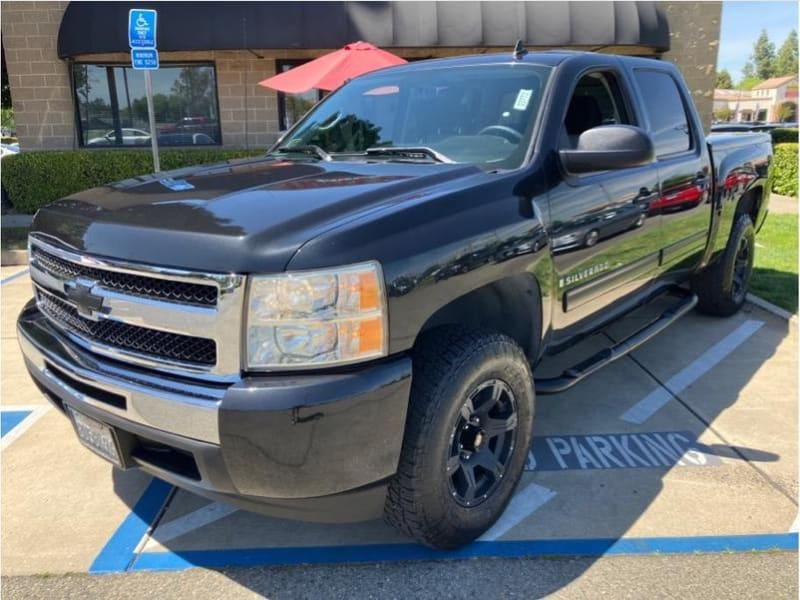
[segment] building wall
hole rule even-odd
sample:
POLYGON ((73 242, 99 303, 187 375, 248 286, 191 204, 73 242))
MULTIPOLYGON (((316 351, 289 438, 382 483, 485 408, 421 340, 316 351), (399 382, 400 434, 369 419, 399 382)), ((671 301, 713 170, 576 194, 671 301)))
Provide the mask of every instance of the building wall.
POLYGON ((758 120, 758 113, 763 110, 767 111, 766 121, 784 121, 780 113, 780 109, 785 102, 794 104, 796 112, 797 100, 796 92, 797 88, 797 79, 796 79, 776 88, 746 90, 720 90, 717 97, 714 101, 714 110, 726 108, 731 112, 730 121, 745 122, 758 120))
POLYGON ((43 1, 31 2, 3 1, 2 6, 2 39, 14 110, 18 138, 23 149, 60 148, 72 148, 74 143, 74 115, 68 70, 65 63, 58 58, 56 48, 58 32, 62 15, 67 3, 62 1, 43 1))
MULTIPOLYGON (((71 91, 68 62, 58 59, 56 47, 59 26, 67 1, 42 1, 28 2, 4 0, 2 7, 2 35, 20 145, 26 150, 78 147, 73 96, 71 91)), ((230 147, 265 147, 280 136, 278 125, 277 93, 259 86, 257 82, 275 74, 275 58, 313 58, 329 50, 255 50, 251 53, 247 51, 161 52, 161 62, 182 61, 210 61, 216 64, 221 131, 224 145, 230 147)), ((673 61, 683 72, 706 127, 711 123, 721 7, 721 2, 663 2, 671 33, 671 49, 663 58, 673 61)), ((398 48, 391 50, 405 57, 438 57, 504 50, 497 48, 398 48)), ((128 53, 75 57, 75 61, 108 62, 126 62, 130 61, 128 53)), ((631 47, 607 48, 599 51, 634 54, 652 54, 650 49, 631 47)))
POLYGON ((670 51, 663 55, 663 59, 672 61, 680 68, 690 90, 706 131, 710 129, 713 110, 713 98, 716 76, 716 67, 720 36, 721 2, 661 2, 666 15, 670 30, 670 51))

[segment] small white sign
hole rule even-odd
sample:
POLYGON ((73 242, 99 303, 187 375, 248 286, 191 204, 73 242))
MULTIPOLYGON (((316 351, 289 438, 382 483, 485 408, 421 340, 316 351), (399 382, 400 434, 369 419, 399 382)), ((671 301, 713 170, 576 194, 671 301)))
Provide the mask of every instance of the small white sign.
POLYGON ((520 89, 514 104, 513 109, 520 111, 524 111, 528 106, 532 96, 532 89, 520 89))

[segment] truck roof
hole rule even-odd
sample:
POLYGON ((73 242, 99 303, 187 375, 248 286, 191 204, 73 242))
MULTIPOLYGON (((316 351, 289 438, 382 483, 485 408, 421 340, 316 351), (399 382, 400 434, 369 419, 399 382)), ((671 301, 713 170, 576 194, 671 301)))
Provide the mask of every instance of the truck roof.
POLYGON ((411 62, 403 65, 389 67, 393 70, 415 71, 443 67, 453 67, 502 64, 524 63, 548 66, 557 66, 564 62, 574 60, 584 62, 589 66, 595 63, 606 63, 610 61, 623 61, 629 64, 647 65, 672 66, 670 62, 661 60, 584 51, 560 50, 529 51, 518 59, 514 57, 513 48, 506 51, 501 51, 488 54, 479 54, 431 59, 411 62))

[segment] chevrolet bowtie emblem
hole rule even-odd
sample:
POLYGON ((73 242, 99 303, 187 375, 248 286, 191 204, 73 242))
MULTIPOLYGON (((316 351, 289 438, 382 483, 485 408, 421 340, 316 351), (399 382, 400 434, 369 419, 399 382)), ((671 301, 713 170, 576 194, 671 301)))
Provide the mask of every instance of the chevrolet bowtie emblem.
POLYGON ((80 316, 93 320, 98 320, 100 314, 104 314, 108 313, 108 309, 103 307, 104 298, 91 292, 96 285, 97 281, 81 278, 64 282, 64 289, 66 297, 74 304, 80 316))

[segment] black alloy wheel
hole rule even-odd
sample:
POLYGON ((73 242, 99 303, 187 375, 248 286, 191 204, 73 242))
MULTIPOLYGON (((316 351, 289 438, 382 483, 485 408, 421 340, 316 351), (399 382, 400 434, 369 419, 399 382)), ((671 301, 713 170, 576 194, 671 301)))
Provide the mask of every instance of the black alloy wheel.
POLYGON ((447 464, 449 490, 456 502, 464 507, 473 507, 479 505, 493 493, 503 478, 516 441, 517 417, 515 397, 508 385, 497 379, 492 379, 478 386, 469 396, 461 408, 457 422, 450 436, 450 453, 447 464))

